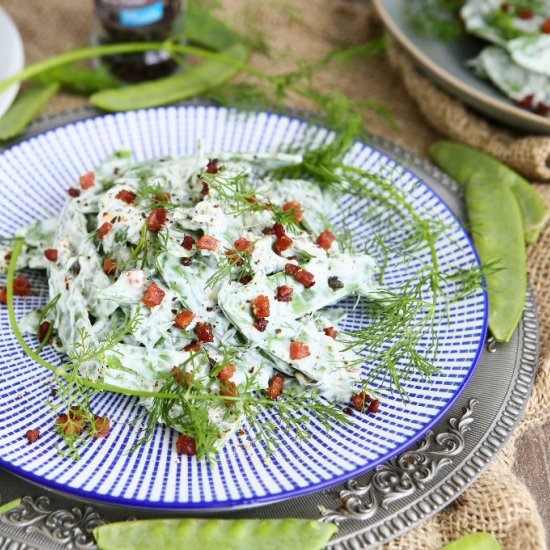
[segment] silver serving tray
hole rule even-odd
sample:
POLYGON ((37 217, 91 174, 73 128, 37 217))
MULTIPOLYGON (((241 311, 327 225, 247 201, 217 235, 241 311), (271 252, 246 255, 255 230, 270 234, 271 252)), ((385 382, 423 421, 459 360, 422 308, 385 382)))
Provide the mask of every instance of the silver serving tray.
MULTIPOLYGON (((471 381, 442 422, 409 450, 366 474, 323 491, 265 506, 203 515, 222 518, 275 518, 294 517, 309 518, 339 523, 339 531, 328 548, 338 550, 377 547, 404 533, 441 510, 460 495, 479 476, 502 447, 521 418, 532 389, 537 370, 539 346, 538 319, 532 291, 529 289, 523 320, 509 343, 499 344, 489 341, 471 381)), ((80 501, 27 482, 0 469, 0 504, 23 497, 21 505, 0 516, 0 550, 47 549, 96 549, 92 534, 94 527, 104 523, 132 518, 177 517, 177 514, 133 508, 114 507, 80 501)), ((383 139, 374 137, 370 142, 411 169, 432 187, 460 218, 464 221, 463 200, 460 186, 427 161, 383 139)), ((64 124, 96 115, 94 109, 82 109, 44 119, 34 124, 24 137, 28 137, 64 124)))

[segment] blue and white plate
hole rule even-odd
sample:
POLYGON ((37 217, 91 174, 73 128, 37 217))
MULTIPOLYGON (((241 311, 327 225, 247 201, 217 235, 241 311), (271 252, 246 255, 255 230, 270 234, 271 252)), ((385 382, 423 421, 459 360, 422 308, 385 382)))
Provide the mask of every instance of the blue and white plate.
MULTIPOLYGON (((117 504, 175 510, 230 508, 270 502, 312 492, 365 472, 404 450, 437 423, 465 387, 479 359, 486 332, 487 300, 482 289, 465 299, 440 306, 438 373, 428 380, 416 375, 404 384, 410 399, 405 404, 398 395, 387 392, 378 415, 354 414, 351 426, 336 425, 329 433, 319 424, 311 425, 311 438, 297 442, 290 433, 283 434, 279 451, 266 460, 263 447, 252 436, 235 435, 214 464, 174 454, 176 432, 159 426, 150 444, 130 452, 141 431, 132 421, 141 413, 136 399, 108 393, 96 396, 93 410, 112 419, 113 427, 108 438, 91 442, 78 462, 59 456, 51 412, 46 405, 50 392, 51 374, 28 358, 12 335, 5 306, 0 308, 0 465, 30 480, 78 496, 117 504), (40 428, 42 437, 32 445, 26 441, 26 430, 40 428)), ((0 155, 0 236, 13 236, 21 226, 58 212, 67 199, 67 189, 115 149, 131 149, 138 161, 159 156, 190 154, 201 139, 207 151, 261 152, 281 150, 309 132, 319 142, 332 137, 324 128, 313 128, 304 121, 268 113, 248 113, 222 108, 195 106, 179 106, 101 116, 69 124, 15 145, 0 155)), ((478 265, 477 255, 465 231, 442 200, 424 183, 393 159, 366 144, 356 143, 346 158, 350 164, 393 178, 394 185, 405 191, 412 207, 421 215, 435 221, 440 220, 448 227, 436 243, 443 272, 478 265)), ((382 232, 395 240, 406 236, 407 228, 402 220, 396 219, 388 226, 389 211, 363 216, 372 205, 350 198, 335 206, 333 223, 340 224, 343 217, 354 232, 357 245, 382 232)), ((45 276, 32 272, 33 297, 17 299, 16 310, 18 317, 47 301, 45 276)), ((400 258, 390 253, 385 284, 394 287, 414 275, 415 261, 406 266, 400 258)), ((349 313, 345 328, 358 328, 369 321, 351 299, 342 305, 349 313)), ((52 349, 46 349, 43 356, 52 362, 61 360, 52 349)))

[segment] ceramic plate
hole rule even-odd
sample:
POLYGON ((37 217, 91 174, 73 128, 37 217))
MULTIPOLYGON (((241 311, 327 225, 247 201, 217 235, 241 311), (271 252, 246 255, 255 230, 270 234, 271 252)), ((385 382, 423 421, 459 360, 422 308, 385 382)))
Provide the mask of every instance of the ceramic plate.
MULTIPOLYGON (((24 68, 24 52, 22 40, 14 23, 5 10, 0 5, 0 81, 20 71, 24 68)), ((19 85, 14 85, 0 93, 0 117, 5 113, 15 98, 19 89, 19 85)))
POLYGON ((406 0, 374 0, 377 9, 390 33, 409 53, 423 72, 447 91, 474 109, 484 114, 499 123, 525 132, 550 134, 550 118, 537 115, 519 107, 503 95, 489 83, 478 78, 464 65, 466 61, 476 56, 481 50, 485 43, 472 37, 466 37, 460 40, 445 42, 423 37, 410 25, 405 14, 406 0))
MULTIPOLYGON (((439 421, 464 388, 480 356, 486 332, 488 299, 481 289, 465 299, 438 307, 439 322, 436 327, 441 348, 435 362, 440 371, 429 380, 415 374, 404 385, 411 399, 405 403, 396 395, 387 391, 380 411, 377 415, 354 414, 351 426, 335 425, 329 433, 319 424, 311 424, 311 437, 299 443, 291 433, 284 433, 279 451, 267 460, 263 446, 254 440, 254 434, 233 437, 214 464, 174 455, 176 432, 158 427, 151 442, 133 453, 129 451, 141 431, 133 422, 141 411, 135 399, 110 393, 96 396, 93 406, 98 415, 108 414, 114 424, 110 437, 87 446, 78 462, 60 456, 55 446, 59 441, 53 431, 51 414, 45 403, 50 393, 51 374, 26 357, 10 330, 5 307, 0 310, 0 348, 3 365, 0 389, 0 466, 45 486, 87 498, 118 504, 175 510, 232 508, 270 502, 318 490, 371 469, 405 449, 439 421), (29 428, 40 428, 43 437, 30 446, 23 435, 29 428)), ((332 137, 325 129, 313 127, 301 120, 268 113, 249 113, 216 107, 182 106, 105 115, 69 124, 15 145, 0 155, 0 235, 13 235, 21 226, 59 211, 67 199, 67 188, 115 149, 132 149, 137 160, 169 155, 191 154, 201 138, 206 151, 235 151, 261 152, 282 150, 307 136, 320 143, 332 137)), ((356 143, 346 157, 346 162, 392 179, 392 183, 404 192, 416 212, 447 227, 435 243, 443 272, 477 265, 478 259, 467 233, 443 201, 423 182, 394 159, 366 144, 356 143)), ((396 245, 410 233, 406 222, 384 210, 372 213, 364 200, 345 198, 335 208, 332 223, 340 225, 344 216, 358 246, 379 234, 396 245)), ((402 258, 390 253, 385 284, 393 289, 414 276, 419 260, 428 260, 428 251, 420 251, 418 259, 405 266, 402 258)), ((31 276, 35 294, 27 299, 17 299, 16 312, 18 316, 47 301, 46 279, 35 272, 31 276)), ((370 322, 353 298, 338 304, 349 313, 343 327, 352 330, 370 322)), ((52 362, 63 360, 51 349, 44 350, 44 357, 52 362)), ((363 365, 366 373, 373 365, 363 365)))

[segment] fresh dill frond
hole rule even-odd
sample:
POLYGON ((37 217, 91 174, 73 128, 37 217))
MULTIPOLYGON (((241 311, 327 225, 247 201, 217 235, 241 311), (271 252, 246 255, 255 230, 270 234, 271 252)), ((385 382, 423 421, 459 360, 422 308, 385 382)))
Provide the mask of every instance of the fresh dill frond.
POLYGON ((465 30, 458 16, 459 9, 464 5, 464 0, 414 0, 406 3, 405 12, 412 26, 423 36, 443 41, 450 41, 458 39, 465 35, 465 30))
POLYGON ((206 283, 206 288, 212 288, 222 283, 230 280, 234 276, 237 281, 247 276, 253 277, 254 273, 254 269, 252 263, 252 252, 256 243, 252 242, 248 247, 241 251, 231 248, 226 248, 223 254, 220 255, 215 272, 211 276, 206 283))

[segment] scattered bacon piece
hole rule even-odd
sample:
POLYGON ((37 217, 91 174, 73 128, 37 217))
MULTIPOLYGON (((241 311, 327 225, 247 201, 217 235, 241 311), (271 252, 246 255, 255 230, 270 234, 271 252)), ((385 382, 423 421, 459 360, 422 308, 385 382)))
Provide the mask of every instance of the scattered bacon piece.
POLYGON ((4 259, 6 262, 10 262, 11 260, 12 254, 13 253, 9 252, 5 254, 4 259))
POLYGON ((207 196, 209 193, 209 186, 207 182, 202 182, 202 187, 200 192, 201 196, 207 196))
POLYGON ((95 418, 95 425, 96 433, 92 436, 95 438, 103 438, 108 436, 110 432, 110 421, 108 417, 104 416, 105 417, 97 416, 95 418))
POLYGON ((186 345, 183 349, 184 351, 193 352, 198 352, 200 349, 200 344, 197 342, 191 342, 190 344, 186 345))
POLYGON ((277 254, 281 255, 282 252, 285 251, 291 247, 293 243, 292 239, 286 235, 282 235, 284 236, 279 237, 274 244, 274 249, 277 254))
POLYGON ((44 255, 48 260, 52 262, 56 262, 58 258, 58 253, 57 249, 45 249, 44 251, 44 255))
POLYGON ((541 27, 541 32, 545 34, 550 34, 550 17, 543 22, 543 23, 541 27))
POLYGON ((75 421, 76 422, 82 422, 84 419, 81 409, 76 405, 74 405, 70 407, 68 415, 70 419, 75 421))
POLYGON ((46 321, 45 321, 40 324, 38 331, 38 339, 40 343, 44 342, 48 334, 50 327, 50 322, 46 321))
POLYGON ((150 213, 147 219, 147 226, 150 231, 156 233, 160 231, 160 230, 166 222, 167 218, 167 210, 163 207, 157 207, 150 213))
POLYGON ((193 262, 193 258, 191 257, 185 257, 187 258, 182 258, 181 263, 185 266, 190 266, 193 262))
POLYGON ((286 235, 286 231, 283 225, 279 223, 275 223, 273 226, 273 230, 275 235, 279 239, 285 235, 286 235))
POLYGON ((83 190, 85 190, 95 186, 95 173, 92 171, 82 175, 79 179, 80 185, 83 190))
POLYGON ((310 272, 304 269, 302 269, 295 275, 295 279, 302 284, 305 288, 309 288, 313 286, 314 286, 315 282, 314 275, 310 272))
POLYGON ((354 414, 354 413, 353 409, 349 407, 345 407, 343 410, 344 413, 350 416, 353 416, 354 414))
POLYGON ((69 188, 67 192, 68 192, 69 196, 75 198, 80 196, 81 192, 78 188, 70 187, 72 188, 69 188))
POLYGON ((510 12, 512 7, 510 3, 509 2, 505 2, 501 4, 501 9, 502 11, 507 13, 510 12))
POLYGON ((526 9, 521 9, 518 13, 518 17, 524 20, 529 20, 533 18, 534 17, 534 13, 531 9, 525 8, 526 9))
POLYGON ((287 263, 285 266, 285 273, 291 276, 295 276, 302 269, 298 265, 287 263))
POLYGON ((218 172, 220 170, 219 161, 216 157, 215 159, 211 159, 209 160, 206 168, 206 172, 210 174, 214 174, 218 172))
POLYGON ((13 291, 14 295, 19 296, 28 296, 32 293, 32 288, 31 284, 26 275, 20 273, 14 280, 13 287, 13 291))
POLYGON ((124 189, 120 191, 119 191, 115 197, 115 198, 120 200, 128 204, 133 204, 137 196, 134 192, 124 189))
POLYGON ((198 322, 196 326, 196 331, 199 343, 210 343, 214 341, 213 327, 211 323, 202 322, 198 322))
POLYGON ((195 238, 189 235, 185 235, 183 239, 181 245, 183 248, 189 251, 192 250, 192 249, 196 242, 195 238))
POLYGON ((220 242, 215 238, 211 236, 207 235, 203 235, 198 242, 197 247, 202 250, 207 250, 214 251, 218 249, 220 242))
POLYGON ((325 250, 329 250, 331 248, 332 244, 336 238, 333 232, 329 230, 324 230, 319 236, 316 241, 319 246, 325 250))
POLYGON ((306 343, 297 341, 290 342, 290 360, 299 360, 307 357, 311 355, 309 347, 306 343))
POLYGON ((344 283, 336 276, 332 276, 328 278, 327 283, 330 288, 334 291, 344 288, 344 283))
MULTIPOLYGON (((240 395, 239 390, 236 384, 230 380, 226 380, 221 383, 219 393, 223 396, 231 397, 235 397, 240 395)), ((226 400, 224 405, 228 408, 233 407, 235 403, 234 401, 226 400)))
POLYGON ((197 454, 196 447, 196 442, 194 437, 180 434, 176 442, 176 448, 177 454, 181 455, 194 456, 197 454))
POLYGON ((114 225, 108 222, 105 222, 99 227, 98 232, 98 239, 103 240, 106 235, 112 230, 113 226, 114 225))
POLYGON ((181 329, 187 328, 194 318, 195 314, 192 311, 182 310, 176 317, 174 322, 175 326, 181 329))
POLYGON ((282 208, 283 211, 294 211, 294 218, 296 222, 301 223, 304 218, 302 208, 299 202, 295 200, 291 200, 283 205, 282 208))
POLYGON ((55 422, 61 429, 66 435, 73 436, 79 435, 82 431, 83 427, 82 423, 79 418, 79 420, 69 418, 68 415, 63 413, 57 417, 55 422))
POLYGON ((4 286, 0 288, 0 303, 7 304, 7 288, 8 287, 4 286))
POLYGON ((550 105, 547 104, 543 102, 542 102, 537 105, 537 106, 535 110, 536 114, 543 116, 547 116, 550 112, 550 105))
POLYGON ((40 437, 40 430, 38 429, 34 429, 32 430, 28 430, 25 435, 29 443, 33 443, 37 441, 40 437))
POLYGON ((251 196, 247 196, 249 197, 245 197, 245 201, 249 203, 250 204, 254 205, 258 205, 259 204, 257 199, 251 196))
POLYGON ((253 315, 257 318, 266 318, 270 316, 270 304, 269 297, 265 295, 260 295, 252 300, 252 307, 253 315))
POLYGON ((337 335, 337 331, 333 328, 335 327, 325 327, 323 330, 326 336, 330 337, 334 339, 335 339, 337 335))
POLYGON ((269 323, 269 321, 265 318, 258 318, 254 321, 253 325, 258 331, 263 332, 265 331, 269 323))
POLYGON ((250 283, 252 280, 252 276, 248 274, 244 274, 239 280, 239 281, 242 285, 246 285, 250 283))
POLYGON ((281 396, 283 392, 284 382, 284 377, 280 373, 276 373, 270 382, 268 387, 266 391, 267 395, 270 399, 274 400, 281 396))
POLYGON ((233 377, 236 371, 236 365, 234 364, 229 364, 223 366, 218 375, 218 379, 222 381, 226 381, 233 377))
POLYGON ((291 302, 293 298, 293 288, 287 285, 283 285, 277 288, 277 300, 281 302, 291 302))
POLYGON ((519 102, 518 100, 518 105, 526 109, 531 109, 533 105, 534 95, 535 94, 530 94, 522 98, 519 102))
POLYGON ((117 263, 116 259, 109 258, 105 258, 103 262, 103 272, 108 275, 111 275, 115 273, 117 269, 117 263))
POLYGON ((242 252, 246 250, 247 252, 251 253, 253 250, 252 242, 249 240, 243 237, 240 238, 234 242, 234 247, 237 251, 242 252))
POLYGON ((156 283, 152 283, 147 289, 144 294, 142 301, 147 307, 151 308, 157 306, 162 303, 165 295, 165 291, 160 288, 156 283))
POLYGON ((360 392, 352 397, 351 401, 354 407, 359 411, 363 411, 366 407, 371 401, 371 397, 365 392, 360 392))
POLYGON ((192 374, 184 371, 180 367, 175 367, 171 369, 171 373, 174 379, 176 380, 177 384, 182 386, 185 388, 189 388, 190 385, 194 378, 192 374))
POLYGON ((153 196, 153 198, 155 202, 162 203, 169 203, 171 200, 171 194, 167 192, 162 192, 157 194, 153 196))
POLYGON ((370 413, 377 413, 379 409, 380 405, 380 401, 376 399, 369 404, 368 411, 370 413))

